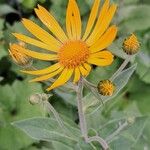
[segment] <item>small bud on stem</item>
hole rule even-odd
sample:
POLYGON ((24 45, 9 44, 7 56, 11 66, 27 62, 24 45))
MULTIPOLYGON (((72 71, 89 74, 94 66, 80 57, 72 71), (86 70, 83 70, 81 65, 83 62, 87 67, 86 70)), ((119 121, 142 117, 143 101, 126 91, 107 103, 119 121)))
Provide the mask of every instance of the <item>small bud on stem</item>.
MULTIPOLYGON (((12 58, 13 61, 18 65, 22 66, 23 67, 27 67, 31 65, 32 61, 32 59, 26 55, 17 50, 12 47, 13 44, 10 44, 9 53, 12 58)), ((25 43, 21 42, 17 43, 23 47, 25 47, 25 43)))
POLYGON ((137 53, 140 47, 140 44, 136 36, 132 33, 131 35, 124 40, 123 45, 123 49, 125 53, 129 55, 133 55, 137 53))
POLYGON ((112 94, 113 94, 115 89, 115 85, 109 80, 103 80, 101 81, 100 81, 97 87, 99 93, 104 96, 112 96, 112 94))

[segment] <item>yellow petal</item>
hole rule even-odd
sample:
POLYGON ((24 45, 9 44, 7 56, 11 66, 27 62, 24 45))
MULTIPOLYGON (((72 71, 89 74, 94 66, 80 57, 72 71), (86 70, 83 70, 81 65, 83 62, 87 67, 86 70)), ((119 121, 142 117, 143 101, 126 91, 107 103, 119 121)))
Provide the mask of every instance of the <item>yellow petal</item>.
POLYGON ((56 52, 54 51, 56 51, 56 47, 52 45, 48 45, 40 41, 24 35, 23 34, 13 33, 13 34, 17 39, 29 44, 42 48, 48 50, 56 52))
POLYGON ((22 70, 21 72, 33 75, 38 75, 47 74, 52 72, 55 71, 60 68, 60 64, 59 63, 55 63, 57 64, 51 65, 51 66, 41 70, 36 70, 32 71, 22 70))
POLYGON ((83 65, 85 69, 89 72, 91 71, 91 66, 89 64, 85 63, 83 65))
POLYGON ((64 32, 58 23, 52 15, 43 7, 39 5, 38 4, 39 9, 35 9, 35 11, 40 20, 44 23, 42 24, 45 24, 54 35, 62 42, 64 42, 68 40, 68 39, 64 32))
POLYGON ((93 5, 92 8, 89 18, 85 32, 82 39, 83 41, 87 38, 91 31, 96 19, 99 7, 100 1, 101 0, 95 0, 93 5))
POLYGON ((107 50, 103 50, 105 51, 100 51, 96 53, 91 54, 90 57, 91 58, 95 58, 106 59, 110 59, 108 58, 112 59, 113 58, 113 54, 109 51, 107 50))
POLYGON ((93 30, 91 33, 91 34, 86 41, 88 42, 86 43, 90 43, 91 40, 92 42, 95 35, 98 31, 103 21, 103 19, 106 19, 105 16, 107 14, 109 7, 109 2, 110 4, 109 0, 105 0, 105 2, 102 7, 99 14, 97 21, 93 30))
POLYGON ((25 27, 36 37, 42 41, 50 46, 53 45, 54 48, 55 46, 55 49, 53 50, 57 51, 60 47, 62 44, 51 35, 40 27, 30 20, 26 19, 23 19, 22 22, 25 27))
POLYGON ((69 39, 73 39, 72 32, 71 23, 69 17, 70 19, 70 10, 71 12, 70 7, 70 0, 67 7, 66 16, 66 28, 69 39))
POLYGON ((80 77, 80 71, 78 67, 76 68, 75 69, 74 76, 73 83, 75 83, 79 81, 80 77))
POLYGON ((26 49, 21 46, 16 44, 11 44, 13 45, 9 46, 17 51, 27 55, 31 57, 36 58, 42 60, 57 60, 57 58, 58 60, 57 55, 53 54, 48 54, 44 53, 46 54, 35 52, 36 51, 32 51, 28 49, 26 49))
POLYGON ((87 76, 89 73, 88 69, 87 71, 82 65, 78 67, 80 68, 79 69, 82 75, 83 76, 87 76))
POLYGON ((87 41, 87 44, 90 46, 94 43, 101 37, 108 27, 109 26, 112 19, 115 13, 117 7, 118 6, 114 4, 112 5, 111 5, 109 9, 105 15, 104 18, 101 23, 94 34, 94 31, 87 41))
POLYGON ((61 74, 55 82, 48 88, 45 90, 49 91, 64 84, 70 79, 73 73, 73 69, 64 69, 61 74))
POLYGON ((98 51, 102 50, 107 47, 112 43, 116 36, 117 32, 117 27, 115 26, 111 26, 104 34, 97 42, 92 45, 89 49, 92 53, 94 53, 98 51))
POLYGON ((59 69, 53 72, 46 75, 41 76, 31 80, 28 82, 33 82, 44 81, 49 79, 55 76, 61 72, 63 72, 61 71, 65 68, 61 67, 59 69))
POLYGON ((80 13, 79 9, 75 0, 69 0, 69 1, 66 14, 66 28, 68 35, 70 39, 80 39, 81 35, 81 20, 80 13))
POLYGON ((112 57, 109 57, 105 56, 105 58, 101 58, 91 57, 88 59, 88 63, 89 63, 99 66, 107 66, 111 64, 112 64, 113 60, 113 54, 112 57))

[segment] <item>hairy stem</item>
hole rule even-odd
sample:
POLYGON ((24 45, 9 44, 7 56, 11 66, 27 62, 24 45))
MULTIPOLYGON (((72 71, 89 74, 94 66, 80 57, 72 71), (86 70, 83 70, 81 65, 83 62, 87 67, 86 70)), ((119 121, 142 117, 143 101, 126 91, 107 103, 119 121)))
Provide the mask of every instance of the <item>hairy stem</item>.
POLYGON ((55 109, 48 101, 44 101, 44 103, 43 103, 45 108, 46 108, 49 113, 52 112, 55 118, 59 125, 62 129, 64 132, 65 133, 68 135, 72 134, 71 135, 73 134, 71 133, 70 132, 65 126, 57 111, 55 109))
POLYGON ((65 128, 64 124, 59 115, 52 105, 47 101, 44 101, 44 105, 48 111, 48 112, 52 112, 56 120, 61 128, 64 129, 65 128))
POLYGON ((87 127, 85 118, 83 110, 82 95, 83 89, 83 85, 82 78, 81 78, 78 84, 77 94, 77 98, 78 112, 79 117, 80 125, 81 132, 84 138, 87 139, 88 138, 87 135, 87 127))
POLYGON ((87 128, 86 120, 84 115, 83 108, 82 98, 83 88, 83 79, 81 78, 78 84, 77 95, 77 99, 78 111, 80 126, 81 131, 82 135, 83 136, 86 143, 90 143, 94 141, 95 141, 99 142, 102 147, 104 150, 108 150, 109 149, 108 145, 105 140, 98 136, 88 137, 87 128))
POLYGON ((109 144, 115 136, 116 136, 123 130, 128 126, 128 122, 127 121, 122 124, 118 126, 120 127, 116 128, 118 129, 116 130, 110 135, 106 138, 106 140, 109 144))
POLYGON ((104 150, 108 150, 109 149, 108 145, 105 140, 98 136, 92 136, 94 137, 89 137, 87 140, 88 143, 95 141, 99 142, 103 148, 104 150))
POLYGON ((131 56, 128 56, 128 58, 124 60, 124 62, 122 64, 118 69, 113 75, 110 79, 112 82, 116 77, 116 76, 120 74, 122 71, 127 65, 130 61, 131 60, 131 56))

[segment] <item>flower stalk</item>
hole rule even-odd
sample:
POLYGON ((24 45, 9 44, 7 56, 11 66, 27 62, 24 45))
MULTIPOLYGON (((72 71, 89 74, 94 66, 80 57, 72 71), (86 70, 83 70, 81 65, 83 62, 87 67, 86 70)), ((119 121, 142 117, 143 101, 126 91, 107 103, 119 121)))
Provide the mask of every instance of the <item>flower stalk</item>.
POLYGON ((61 128, 65 131, 66 131, 65 126, 59 115, 52 105, 47 101, 44 101, 43 106, 44 104, 44 106, 48 111, 49 113, 52 112, 56 120, 61 128))
POLYGON ((86 143, 90 143, 94 141, 95 141, 99 142, 102 147, 104 150, 108 150, 109 148, 109 147, 105 140, 98 136, 88 137, 88 133, 86 121, 85 116, 83 110, 82 96, 83 90, 83 81, 82 77, 79 81, 78 85, 77 94, 77 99, 78 111, 80 126, 81 131, 82 135, 83 136, 86 143))
POLYGON ((49 114, 50 114, 51 111, 59 125, 64 132, 65 134, 69 136, 69 135, 74 136, 66 127, 64 123, 59 114, 55 109, 50 103, 50 101, 49 103, 46 99, 46 101, 43 101, 43 103, 44 109, 45 107, 49 114))
POLYGON ((118 69, 113 75, 110 79, 112 81, 120 74, 130 61, 132 57, 133 56, 128 56, 121 65, 118 69))

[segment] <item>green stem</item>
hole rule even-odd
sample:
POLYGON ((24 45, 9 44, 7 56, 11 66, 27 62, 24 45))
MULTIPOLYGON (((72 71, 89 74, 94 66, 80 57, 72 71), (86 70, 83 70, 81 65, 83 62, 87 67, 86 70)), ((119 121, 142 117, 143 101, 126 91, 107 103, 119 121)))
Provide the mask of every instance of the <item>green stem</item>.
POLYGON ((52 112, 55 118, 59 125, 62 129, 65 129, 65 126, 59 115, 52 105, 47 101, 44 101, 44 107, 47 107, 45 108, 49 111, 47 112, 52 112))
POLYGON ((90 143, 94 141, 95 141, 99 142, 102 147, 104 150, 108 150, 109 149, 108 145, 105 140, 98 136, 88 137, 87 126, 86 121, 83 110, 82 94, 83 92, 83 79, 81 78, 78 84, 77 95, 77 99, 78 111, 80 126, 81 131, 82 135, 83 136, 86 143, 90 143))
POLYGON ((117 130, 116 130, 110 135, 106 138, 106 141, 109 143, 111 143, 112 139, 116 136, 123 130, 128 126, 128 122, 127 121, 125 122, 121 125, 120 124, 117 130))
POLYGON ((77 95, 77 99, 78 111, 80 126, 81 132, 84 138, 87 139, 88 138, 87 135, 87 128, 86 121, 84 115, 83 108, 82 97, 83 89, 83 85, 82 78, 81 78, 78 84, 77 95))
POLYGON ((127 65, 130 61, 132 57, 133 56, 128 56, 128 58, 124 60, 124 61, 120 67, 118 69, 113 75, 110 79, 112 81, 118 76, 127 65))

